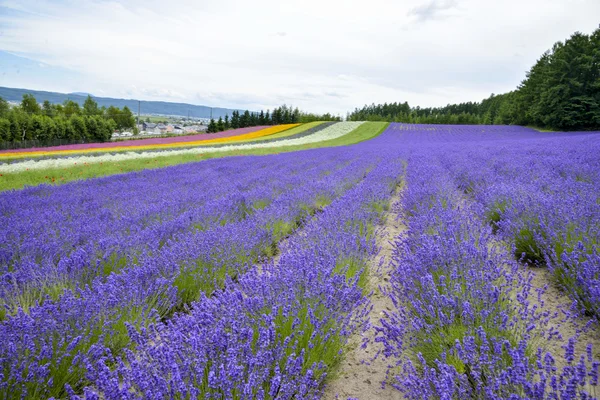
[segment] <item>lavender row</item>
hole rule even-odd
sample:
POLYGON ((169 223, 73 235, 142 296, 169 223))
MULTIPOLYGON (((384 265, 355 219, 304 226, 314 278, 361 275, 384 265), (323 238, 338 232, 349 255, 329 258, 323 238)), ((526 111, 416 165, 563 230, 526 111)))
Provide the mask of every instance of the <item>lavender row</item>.
MULTIPOLYGON (((353 160, 342 152, 335 156, 327 155, 328 159, 336 168, 326 168, 328 161, 319 162, 321 178, 317 179, 309 173, 300 180, 313 179, 311 185, 304 186, 296 185, 271 200, 270 204, 241 220, 222 225, 218 223, 200 231, 186 231, 176 234, 157 251, 141 255, 135 263, 109 275, 96 278, 89 287, 81 288, 74 292, 68 291, 56 302, 49 301, 29 310, 29 315, 22 312, 8 319, 2 326, 2 342, 0 347, 6 376, 3 383, 2 392, 16 394, 20 392, 34 398, 38 390, 48 396, 63 393, 66 383, 76 388, 85 374, 81 356, 96 343, 100 343, 117 354, 131 344, 127 326, 142 327, 170 316, 204 293, 209 295, 223 288, 227 277, 236 277, 271 249, 275 243, 294 228, 304 216, 325 205, 364 177, 365 171, 372 163, 366 159, 353 160)), ((264 195, 273 194, 274 187, 266 186, 264 195)), ((304 164, 290 156, 281 156, 285 160, 304 164)))
MULTIPOLYGON (((560 333, 550 324, 552 313, 535 303, 530 278, 509 253, 499 246, 490 226, 485 225, 486 209, 478 203, 470 203, 467 194, 471 193, 456 170, 479 178, 480 166, 469 164, 468 160, 480 156, 489 160, 498 160, 483 152, 478 130, 470 133, 463 126, 456 144, 443 144, 423 126, 419 140, 415 139, 404 151, 409 156, 407 187, 402 204, 409 230, 405 236, 398 238, 393 267, 391 296, 397 309, 385 317, 379 330, 379 340, 384 343, 386 355, 398 361, 392 373, 394 386, 408 398, 555 399, 595 398, 599 364, 590 346, 586 355, 576 358, 574 354, 575 341, 571 338, 565 348, 565 364, 557 364, 558 354, 551 354, 539 347, 543 342, 560 339, 560 333)), ((507 141, 501 137, 487 136, 491 148, 512 148, 523 144, 523 140, 507 141)))
POLYGON ((536 140, 522 141, 519 147, 509 149, 505 146, 484 148, 472 153, 468 158, 447 154, 445 162, 463 190, 485 208, 486 219, 502 238, 513 244, 515 257, 529 264, 549 268, 556 283, 569 294, 581 312, 598 318, 600 313, 600 191, 600 139, 596 134, 540 141, 536 140))
POLYGON ((183 175, 178 167, 167 173, 157 171, 158 178, 147 172, 98 183, 96 188, 89 182, 74 184, 70 187, 37 189, 17 194, 18 199, 5 202, 5 215, 11 215, 5 222, 12 227, 5 235, 3 246, 5 250, 7 272, 2 276, 0 290, 3 306, 0 315, 7 312, 14 313, 18 306, 26 309, 44 300, 48 294, 55 300, 64 290, 91 283, 99 275, 106 276, 143 256, 157 252, 168 240, 178 233, 197 229, 205 230, 212 226, 242 219, 257 208, 262 208, 290 187, 298 186, 307 179, 318 180, 321 175, 335 166, 335 160, 325 160, 316 166, 307 163, 266 165, 256 161, 250 169, 246 159, 235 165, 223 165, 215 174, 210 164, 196 172, 183 175), (27 201, 32 207, 23 210, 15 205, 27 201), (164 193, 173 193, 166 199, 164 193))
POLYGON ((169 397, 262 399, 319 398, 327 373, 339 363, 346 338, 362 323, 368 305, 364 296, 361 277, 366 273, 365 262, 375 251, 373 228, 380 215, 373 206, 387 201, 403 169, 397 158, 383 158, 364 180, 333 202, 305 226, 301 235, 291 237, 278 264, 270 264, 242 275, 237 283, 229 282, 227 290, 210 297, 204 296, 194 304, 189 314, 177 316, 165 326, 159 324, 133 334, 137 344, 136 349, 116 358, 106 349, 95 347, 90 353, 101 361, 87 363, 88 376, 94 385, 85 389, 85 398, 128 399, 160 399, 169 397))

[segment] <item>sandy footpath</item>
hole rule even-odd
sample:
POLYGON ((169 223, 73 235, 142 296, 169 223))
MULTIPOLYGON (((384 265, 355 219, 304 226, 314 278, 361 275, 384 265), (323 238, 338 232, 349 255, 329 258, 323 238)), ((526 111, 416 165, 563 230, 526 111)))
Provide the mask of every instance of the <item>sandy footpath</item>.
MULTIPOLYGON (((323 398, 326 400, 356 398, 361 400, 366 399, 402 399, 402 393, 387 384, 383 389, 382 384, 386 379, 389 360, 382 356, 374 358, 383 348, 382 344, 374 342, 376 332, 372 328, 364 332, 357 332, 350 338, 349 345, 344 358, 334 380, 328 384, 323 398), (368 339, 368 345, 363 349, 361 345, 365 338, 368 339)), ((394 249, 393 240, 407 228, 398 220, 399 189, 390 201, 390 211, 386 213, 384 225, 379 227, 376 240, 379 251, 376 257, 371 260, 368 285, 368 290, 373 292, 370 298, 372 309, 369 315, 369 326, 378 325, 384 310, 393 311, 393 305, 392 300, 381 291, 387 287, 389 279, 389 268, 392 254, 394 249)))

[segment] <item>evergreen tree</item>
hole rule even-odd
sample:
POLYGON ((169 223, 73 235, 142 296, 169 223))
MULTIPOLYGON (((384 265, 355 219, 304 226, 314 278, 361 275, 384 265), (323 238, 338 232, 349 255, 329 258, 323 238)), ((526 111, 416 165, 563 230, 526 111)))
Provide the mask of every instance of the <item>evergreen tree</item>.
POLYGON ((216 125, 216 128, 217 132, 221 132, 225 130, 225 125, 223 120, 220 116, 216 125))
POLYGON ((250 125, 251 120, 250 113, 247 109, 242 115, 240 118, 240 127, 242 128, 249 127, 250 125))
POLYGON ((212 117, 207 128, 207 133, 216 133, 217 131, 217 126, 215 121, 212 117))
POLYGON ((239 112, 235 110, 232 112, 231 127, 232 129, 236 129, 240 128, 240 121, 239 112))

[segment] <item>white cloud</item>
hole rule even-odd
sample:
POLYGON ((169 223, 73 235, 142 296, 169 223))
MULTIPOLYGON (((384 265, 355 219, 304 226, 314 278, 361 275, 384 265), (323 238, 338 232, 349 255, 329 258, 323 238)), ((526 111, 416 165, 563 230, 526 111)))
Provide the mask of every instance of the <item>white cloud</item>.
MULTIPOLYGON (((443 105, 451 102, 475 100, 514 88, 537 58, 556 41, 563 40, 576 30, 589 32, 596 28, 600 5, 597 0, 426 0, 372 0, 368 2, 353 0, 256 1, 222 0, 218 2, 139 0, 122 1, 28 0, 0 1, 0 50, 16 52, 46 65, 80 72, 86 77, 84 86, 77 90, 110 96, 197 103, 214 106, 258 109, 271 108, 284 102, 312 111, 342 113, 370 102, 408 101, 412 105, 443 105)), ((72 86, 69 82, 52 79, 46 86, 31 88, 58 90, 72 86)))

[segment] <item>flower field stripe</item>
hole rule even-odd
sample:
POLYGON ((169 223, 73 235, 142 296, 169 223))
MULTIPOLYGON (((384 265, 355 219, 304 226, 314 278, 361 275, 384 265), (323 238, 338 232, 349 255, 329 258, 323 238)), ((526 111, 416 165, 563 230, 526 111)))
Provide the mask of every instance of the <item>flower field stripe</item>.
MULTIPOLYGON (((209 152, 213 149, 223 148, 221 147, 229 148, 233 145, 261 145, 263 149, 266 143, 282 142, 287 143, 287 141, 294 139, 298 139, 316 134, 316 133, 337 123, 335 122, 321 122, 317 123, 304 124, 292 129, 286 130, 276 134, 263 136, 257 138, 234 141, 230 143, 218 144, 209 144, 200 148, 205 149, 204 153, 209 152)), ((160 153, 162 151, 157 149, 156 153, 160 153)))
POLYGON ((285 124, 283 125, 278 125, 270 127, 254 132, 249 133, 242 135, 229 137, 225 138, 221 138, 198 142, 197 144, 207 145, 212 144, 234 143, 238 141, 243 141, 261 138, 277 134, 290 129, 300 126, 300 124, 285 124))
MULTIPOLYGON (((7 265, 10 271, 2 280, 0 291, 5 308, 11 298, 30 298, 32 302, 43 300, 48 290, 75 289, 77 282, 82 285, 92 281, 96 277, 118 271, 122 264, 130 263, 147 253, 156 254, 171 239, 194 228, 205 230, 245 217, 253 211, 253 204, 268 204, 274 201, 274 195, 301 184, 291 172, 300 166, 304 177, 318 182, 324 168, 335 168, 329 163, 324 163, 318 167, 305 163, 292 166, 282 166, 277 168, 282 175, 267 174, 262 180, 250 169, 242 171, 225 180, 228 184, 224 186, 221 179, 206 181, 205 176, 179 178, 145 191, 147 196, 145 202, 157 201, 174 183, 191 187, 189 191, 181 190, 182 196, 169 203, 160 200, 157 208, 144 208, 137 204, 126 204, 132 193, 124 192, 119 203, 114 203, 114 212, 122 212, 128 209, 126 218, 107 225, 95 221, 93 213, 86 216, 87 223, 96 230, 87 229, 85 233, 79 224, 63 224, 61 235, 50 241, 40 228, 34 228, 42 235, 36 238, 31 233, 32 225, 19 223, 26 216, 21 212, 13 213, 12 218, 3 221, 17 228, 5 236, 1 248, 6 256, 2 263, 7 265), (32 260, 37 259, 48 253, 60 256, 60 263, 49 260, 32 264, 32 260), (205 188, 200 197, 190 184, 200 181, 205 188), (22 246, 23 237, 27 237, 32 246, 22 246), (48 286, 54 279, 62 284, 58 287, 48 286), (273 193, 265 193, 263 188, 266 183, 273 193), (38 294, 24 296, 23 290, 38 294), (97 236, 103 238, 101 246, 96 241, 97 236), (37 283, 32 288, 29 283, 33 280, 37 283), (190 209, 191 203, 196 205, 190 209)), ((78 206, 82 199, 90 195, 82 183, 81 188, 82 194, 68 199, 54 196, 58 202, 53 205, 48 202, 30 202, 33 210, 37 207, 61 209, 72 215, 81 213, 78 206)), ((135 190, 157 180, 149 174, 143 174, 139 177, 132 176, 129 182, 112 181, 118 186, 123 184, 135 190)), ((53 220, 45 219, 44 226, 57 226, 64 221, 60 213, 52 213, 53 220)), ((106 213, 96 213, 95 218, 104 218, 106 213)), ((21 304, 27 310, 30 305, 21 304)), ((197 236, 193 229, 190 234, 197 236)))
MULTIPOLYGON (((129 151, 141 151, 153 149, 175 148, 234 142, 238 140, 247 140, 275 134, 297 126, 300 124, 287 124, 285 125, 280 125, 264 128, 260 130, 235 136, 203 140, 190 141, 167 143, 163 143, 148 145, 110 146, 110 152, 129 151)), ((80 150, 60 150, 49 152, 43 151, 12 153, 6 153, 0 154, 0 159, 10 159, 37 156, 81 154, 99 152, 107 152, 106 148, 89 148, 80 150)))
MULTIPOLYGON (((329 122, 317 121, 315 122, 305 123, 298 126, 282 132, 277 133, 268 137, 262 137, 256 138, 251 140, 259 142, 266 140, 280 139, 294 136, 294 137, 307 131, 324 125, 327 126, 331 125, 335 122, 329 122)), ((242 141, 248 141, 247 139, 242 141)))
POLYGON ((376 223, 380 214, 369 209, 372 203, 388 200, 402 166, 381 159, 364 181, 335 201, 305 227, 305 234, 293 237, 277 266, 272 266, 266 274, 248 273, 228 290, 197 302, 189 314, 176 317, 167 328, 140 335, 136 351, 117 361, 120 368, 111 372, 102 360, 90 368, 96 386, 87 389, 109 399, 148 397, 152 392, 161 397, 173 392, 186 393, 201 398, 222 393, 227 397, 237 394, 242 398, 319 398, 324 380, 340 360, 341 352, 349 334, 358 327, 363 319, 367 304, 358 283, 362 268, 349 275, 347 262, 362 262, 375 251, 371 230, 366 228, 376 223), (180 360, 185 353, 192 364, 164 364, 167 359, 180 360), (178 380, 167 380, 177 370, 178 380), (207 343, 218 340, 216 348, 207 343))
MULTIPOLYGON (((273 135, 265 136, 255 139, 249 139, 244 141, 240 141, 239 144, 257 144, 264 145, 268 143, 280 142, 285 145, 290 140, 295 139, 299 139, 313 135, 337 123, 335 122, 320 122, 311 126, 312 124, 301 125, 300 127, 296 128, 273 135)), ((212 148, 227 147, 231 144, 217 144, 208 146, 206 148, 212 148)))
POLYGON ((188 154, 140 159, 132 159, 118 162, 108 163, 74 164, 67 167, 27 170, 11 173, 0 173, 0 192, 13 189, 21 189, 27 186, 34 186, 42 184, 49 184, 56 186, 75 181, 89 179, 150 169, 154 169, 218 158, 246 156, 261 156, 302 150, 354 145, 361 142, 373 139, 382 133, 390 123, 382 122, 368 122, 344 136, 331 140, 302 145, 261 149, 248 149, 218 153, 196 154, 188 154))
POLYGON ((189 154, 203 154, 213 152, 221 152, 239 150, 270 148, 276 148, 284 146, 291 146, 302 145, 335 139, 346 135, 359 127, 364 122, 339 122, 305 137, 283 140, 274 142, 264 143, 232 144, 219 147, 196 147, 187 149, 175 150, 165 150, 154 152, 147 152, 135 153, 131 152, 112 154, 106 154, 99 156, 93 156, 89 155, 63 158, 40 160, 31 160, 6 164, 0 164, 0 173, 4 172, 8 173, 34 169, 57 168, 63 168, 77 164, 101 162, 113 162, 132 159, 138 159, 153 158, 159 156, 165 156, 189 154))
MULTIPOLYGON (((10 331, 23 320, 31 321, 31 335, 39 329, 38 323, 48 324, 49 319, 57 321, 68 317, 73 327, 82 327, 61 335, 67 338, 79 337, 77 346, 59 348, 53 358, 71 362, 73 356, 68 351, 82 351, 98 340, 105 341, 113 351, 127 343, 127 332, 122 324, 128 322, 140 327, 155 320, 150 310, 154 309, 168 316, 170 309, 178 304, 177 278, 172 273, 180 270, 179 262, 175 255, 182 261, 191 257, 203 257, 208 262, 223 251, 230 251, 242 245, 239 251, 240 255, 256 254, 257 250, 272 246, 269 236, 275 233, 269 222, 286 221, 292 222, 298 214, 292 210, 305 210, 304 204, 309 204, 325 190, 332 190, 350 180, 363 178, 365 168, 372 162, 364 160, 354 167, 350 160, 342 162, 342 169, 337 173, 326 175, 324 179, 329 183, 324 186, 318 184, 319 180, 312 180, 315 185, 313 191, 307 191, 303 185, 295 184, 297 196, 286 196, 253 215, 252 219, 245 219, 239 223, 231 223, 224 226, 216 226, 195 234, 191 232, 178 235, 168 242, 159 252, 140 260, 139 265, 125 270, 118 274, 112 274, 105 280, 98 280, 77 297, 72 297, 68 291, 57 303, 47 302, 41 306, 31 308, 28 316, 22 314, 8 318, 3 326, 10 331), (86 329, 96 330, 99 323, 103 325, 106 332, 112 332, 106 339, 82 336, 86 329), (73 308, 79 310, 79 314, 67 315, 61 310, 69 310, 73 308), (348 168, 355 172, 349 174, 348 168), (137 290, 131 291, 132 285, 137 290)), ((39 345, 52 338, 51 331, 47 331, 31 343, 39 345)), ((241 258, 238 265, 230 264, 230 273, 243 269, 246 262, 241 258)), ((28 343, 18 344, 17 336, 4 336, 8 342, 19 347, 28 343)), ((335 164, 341 161, 328 159, 315 164, 324 169, 328 162, 335 164)), ((299 173, 305 170, 300 164, 295 163, 291 166, 299 173)), ((63 382, 54 377, 59 387, 63 382)), ((289 157, 280 157, 282 163, 289 157)), ((306 176, 299 177, 305 183, 306 176)), ((188 266, 198 265, 196 261, 188 266)), ((212 273, 209 268, 204 273, 212 273)), ((347 157, 340 152, 342 159, 347 157)))
POLYGON ((19 153, 36 152, 53 153, 54 151, 69 150, 81 150, 97 148, 106 149, 113 147, 137 146, 189 142, 216 139, 242 135, 267 128, 267 126, 254 126, 256 127, 238 128, 216 133, 204 133, 192 135, 178 136, 163 138, 152 138, 116 141, 107 143, 96 143, 76 144, 47 147, 23 149, 4 150, 0 150, 0 158, 7 153, 19 153))
MULTIPOLYGON (((533 399, 566 398, 594 398, 599 364, 591 346, 576 353, 576 338, 568 338, 563 355, 549 352, 543 345, 561 339, 550 309, 544 311, 542 303, 527 300, 534 296, 530 275, 505 248, 500 247, 494 233, 514 233, 511 223, 513 205, 526 200, 525 216, 537 211, 531 202, 531 193, 544 193, 543 198, 553 193, 554 183, 563 190, 551 207, 558 207, 559 213, 568 211, 559 207, 565 199, 578 197, 564 191, 566 183, 551 175, 586 176, 585 180, 594 182, 597 169, 584 167, 553 156, 567 150, 592 163, 598 141, 591 135, 558 137, 550 135, 529 136, 529 131, 515 141, 509 128, 497 135, 481 136, 481 128, 473 127, 442 128, 429 126, 392 124, 389 129, 405 139, 405 149, 410 155, 403 205, 409 232, 397 239, 391 295, 398 312, 387 313, 378 330, 387 354, 395 358, 396 380, 394 386, 410 399, 432 398, 533 399), (531 182, 543 182, 543 187, 532 191, 531 182), (503 175, 517 180, 503 185, 503 175), (526 188, 519 188, 519 178, 529 183, 526 188), (444 128, 454 132, 450 135, 438 135, 444 128), (532 173, 547 179, 533 180, 532 173), (559 147, 552 149, 554 140, 559 147), (539 162, 541 169, 533 167, 539 162)), ((582 236, 594 241, 595 231, 579 221, 575 224, 586 229, 582 236)), ((586 196, 582 196, 584 210, 593 211, 586 196)), ((589 198, 598 199, 598 190, 586 187, 596 193, 589 198)), ((551 223, 551 214, 545 214, 545 223, 551 223)))
POLYGON ((270 139, 280 138, 292 136, 299 134, 311 129, 324 125, 329 125, 333 124, 332 122, 314 121, 315 122, 304 123, 294 128, 273 135, 269 138, 258 138, 255 140, 260 141, 270 139))
MULTIPOLYGON (((311 135, 332 125, 336 122, 319 122, 321 121, 299 125, 295 128, 285 130, 275 134, 248 139, 231 142, 232 144, 237 143, 241 144, 248 143, 264 143, 296 138, 300 138, 306 136, 311 135)), ((68 157, 72 159, 73 155, 52 156, 50 153, 46 155, 30 159, 33 160, 47 159, 60 158, 64 158, 68 157)), ((216 148, 231 145, 229 144, 210 144, 209 148, 216 148)), ((162 150, 156 150, 156 152, 160 152, 162 150)))

